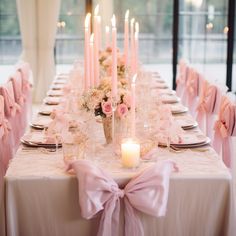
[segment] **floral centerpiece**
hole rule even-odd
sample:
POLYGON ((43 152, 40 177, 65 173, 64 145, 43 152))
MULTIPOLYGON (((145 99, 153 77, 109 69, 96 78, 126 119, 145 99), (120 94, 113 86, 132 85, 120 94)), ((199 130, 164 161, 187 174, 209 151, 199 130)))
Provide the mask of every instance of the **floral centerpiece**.
MULTIPOLYGON (((112 74, 112 49, 111 47, 107 47, 104 51, 100 51, 99 56, 100 71, 102 76, 111 76, 112 74)), ((120 54, 120 52, 118 48, 117 49, 117 71, 118 77, 120 77, 124 78, 128 69, 125 65, 125 63, 124 56, 120 54)))
MULTIPOLYGON (((111 77, 105 77, 100 80, 100 83, 98 87, 90 89, 87 93, 84 94, 80 103, 80 106, 88 111, 92 111, 95 116, 101 116, 104 128, 104 133, 108 144, 112 141, 112 136, 111 132, 112 126, 112 95, 111 90, 112 82, 111 77)), ((116 125, 121 125, 121 123, 125 123, 128 113, 130 109, 131 101, 130 92, 128 88, 128 81, 124 78, 119 77, 118 82, 118 95, 116 103, 115 121, 116 125)))

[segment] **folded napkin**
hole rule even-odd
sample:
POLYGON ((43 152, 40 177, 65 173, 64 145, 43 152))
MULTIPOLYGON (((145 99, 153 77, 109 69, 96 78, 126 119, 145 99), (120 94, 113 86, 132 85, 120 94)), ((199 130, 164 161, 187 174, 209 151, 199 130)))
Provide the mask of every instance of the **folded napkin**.
POLYGON ((124 235, 129 236, 144 236, 144 231, 138 211, 156 217, 164 216, 166 212, 166 209, 168 198, 170 172, 178 170, 175 163, 169 160, 156 163, 154 165, 135 176, 123 189, 120 189, 117 183, 106 173, 101 169, 95 166, 92 162, 85 160, 78 160, 73 162, 69 163, 67 170, 74 169, 78 178, 79 200, 82 217, 90 219, 96 216, 98 212, 102 211, 99 228, 98 235, 108 236, 113 235, 119 235, 120 198, 123 198, 125 207, 124 215, 125 221, 125 231, 124 235))

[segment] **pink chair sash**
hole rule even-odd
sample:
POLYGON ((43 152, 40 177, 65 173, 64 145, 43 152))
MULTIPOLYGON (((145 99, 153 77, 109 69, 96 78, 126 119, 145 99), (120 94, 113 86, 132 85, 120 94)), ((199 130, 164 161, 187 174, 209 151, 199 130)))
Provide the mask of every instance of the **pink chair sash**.
POLYGON ((195 110, 196 106, 197 98, 198 98, 199 84, 199 76, 195 69, 191 68, 189 71, 189 75, 187 80, 186 83, 186 89, 187 101, 187 105, 192 115, 194 115, 195 110))
POLYGON ((30 74, 31 72, 29 64, 25 62, 18 64, 17 66, 17 70, 21 73, 22 79, 22 89, 24 94, 26 94, 31 88, 29 80, 30 74))
POLYGON ((231 161, 233 156, 232 149, 232 143, 231 136, 235 136, 236 134, 236 106, 231 103, 229 99, 225 96, 222 99, 220 107, 219 117, 214 126, 215 132, 213 145, 216 151, 220 154, 222 148, 222 158, 227 167, 231 167, 231 161))
POLYGON ((10 116, 14 117, 16 114, 16 113, 21 111, 21 109, 19 105, 15 102, 14 94, 12 81, 8 81, 6 85, 0 87, 0 93, 4 98, 5 105, 4 103, 5 109, 5 113, 6 117, 10 117, 10 116))
POLYGON ((176 89, 176 94, 182 99, 184 95, 184 91, 186 87, 184 86, 186 86, 186 82, 188 74, 189 68, 186 63, 187 62, 181 61, 179 65, 179 73, 178 77, 176 81, 177 86, 176 89))
POLYGON ((84 160, 79 160, 69 164, 68 170, 72 168, 75 170, 78 179, 79 193, 79 202, 80 204, 82 217, 89 219, 93 218, 98 212, 103 211, 100 221, 98 235, 108 236, 113 235, 118 235, 119 231, 120 198, 124 198, 125 212, 125 235, 133 236, 144 235, 144 231, 141 220, 138 215, 138 211, 155 217, 164 216, 166 212, 167 200, 168 200, 169 180, 170 175, 173 170, 177 170, 175 163, 169 160, 157 163, 136 176, 126 185, 124 189, 120 189, 116 182, 107 174, 101 169, 97 167, 91 162, 84 160))
POLYGON ((16 71, 15 74, 13 74, 10 78, 11 82, 12 81, 14 92, 15 97, 15 101, 21 106, 23 106, 24 103, 26 99, 26 97, 23 93, 23 89, 22 91, 23 85, 22 86, 23 81, 21 75, 22 74, 18 71, 16 71))
POLYGON ((211 137, 212 137, 212 133, 213 129, 212 125, 214 124, 215 114, 218 112, 219 108, 219 102, 222 96, 220 91, 218 87, 214 85, 209 84, 209 82, 205 80, 202 84, 202 89, 197 108, 197 116, 196 118, 200 128, 207 135, 211 137))
POLYGON ((5 119, 4 108, 4 99, 0 94, 0 139, 1 139, 7 136, 9 132, 11 129, 10 125, 7 119, 5 119))

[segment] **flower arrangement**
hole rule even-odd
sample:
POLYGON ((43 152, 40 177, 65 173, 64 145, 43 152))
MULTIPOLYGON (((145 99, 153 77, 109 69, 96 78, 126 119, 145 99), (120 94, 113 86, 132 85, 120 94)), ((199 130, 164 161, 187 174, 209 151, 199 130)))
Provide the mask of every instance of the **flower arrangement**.
MULTIPOLYGON (((87 93, 84 94, 80 103, 80 105, 88 111, 94 111, 95 116, 100 116, 103 118, 112 116, 112 99, 111 88, 112 84, 111 77, 105 77, 103 78, 102 78, 99 86, 95 88, 90 89, 87 93)), ((126 117, 130 109, 131 103, 130 91, 128 89, 128 81, 124 78, 119 78, 118 81, 118 97, 116 102, 117 106, 116 111, 116 117, 122 119, 126 117)))
MULTIPOLYGON (((99 56, 99 61, 100 65, 101 73, 103 76, 111 76, 112 74, 112 49, 111 47, 107 47, 104 51, 100 51, 99 56)), ((118 77, 120 77, 124 78, 127 71, 127 66, 126 68, 125 63, 124 56, 120 54, 118 47, 117 49, 117 71, 118 77)))

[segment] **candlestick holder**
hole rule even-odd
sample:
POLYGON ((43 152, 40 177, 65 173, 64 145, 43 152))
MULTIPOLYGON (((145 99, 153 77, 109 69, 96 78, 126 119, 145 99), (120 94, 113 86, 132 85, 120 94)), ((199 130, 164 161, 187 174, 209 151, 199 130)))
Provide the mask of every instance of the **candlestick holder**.
POLYGON ((112 97, 112 102, 111 100, 112 104, 112 143, 114 147, 116 143, 115 138, 115 112, 117 108, 117 99, 116 97, 112 97))

